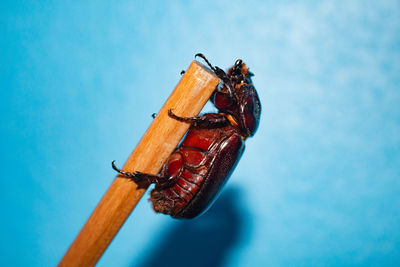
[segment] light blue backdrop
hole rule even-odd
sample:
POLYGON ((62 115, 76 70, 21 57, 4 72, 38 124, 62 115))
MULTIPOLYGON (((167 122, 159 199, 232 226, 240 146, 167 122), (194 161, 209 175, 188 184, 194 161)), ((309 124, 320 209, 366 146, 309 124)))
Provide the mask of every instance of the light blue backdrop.
POLYGON ((196 220, 183 222, 153 213, 148 201, 142 200, 100 261, 98 266, 187 266, 190 261, 196 266, 396 266, 400 260, 400 1, 279 1, 219 1, 169 2, 82 1, 74 3, 43 1, 2 1, 0 5, 1 171, 1 266, 54 266, 60 259, 115 176, 109 164, 114 158, 121 166, 152 120, 151 113, 157 112, 180 78, 180 71, 187 68, 195 53, 202 52, 217 66, 227 68, 238 58, 242 58, 255 74, 254 81, 263 105, 261 124, 255 137, 248 140, 245 154, 219 200, 208 213, 196 220))

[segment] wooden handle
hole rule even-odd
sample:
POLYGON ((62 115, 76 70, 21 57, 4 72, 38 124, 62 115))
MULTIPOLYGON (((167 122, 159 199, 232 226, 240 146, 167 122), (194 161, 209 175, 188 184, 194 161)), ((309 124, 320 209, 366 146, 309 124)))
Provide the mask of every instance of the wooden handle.
MULTIPOLYGON (((168 110, 172 109, 175 114, 186 117, 195 116, 199 113, 208 100, 220 81, 210 70, 198 62, 193 61, 168 99, 122 168, 127 171, 141 171, 146 173, 155 174, 159 173, 165 161, 176 147, 188 129, 190 125, 173 119, 168 116, 168 110)), ((94 266, 119 230, 147 189, 142 185, 138 189, 138 184, 128 179, 117 176, 60 262, 58 266, 94 266)))

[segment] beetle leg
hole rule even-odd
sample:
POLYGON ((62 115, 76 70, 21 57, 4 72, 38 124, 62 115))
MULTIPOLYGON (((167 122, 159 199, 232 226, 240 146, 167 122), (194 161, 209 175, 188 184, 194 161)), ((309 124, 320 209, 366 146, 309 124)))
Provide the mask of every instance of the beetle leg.
POLYGON ((116 167, 115 162, 114 160, 112 163, 112 168, 116 171, 124 176, 133 180, 136 182, 147 181, 151 184, 153 183, 157 185, 162 184, 163 184, 167 181, 164 178, 159 176, 145 173, 139 172, 127 172, 120 169, 116 167))
POLYGON ((228 90, 229 95, 234 99, 238 99, 236 97, 236 93, 233 87, 232 83, 230 79, 224 71, 218 67, 216 67, 214 72, 218 77, 219 78, 221 79, 228 90))
POLYGON ((203 54, 199 53, 194 56, 196 57, 201 57, 208 65, 214 72, 217 76, 217 77, 221 79, 226 86, 228 90, 230 96, 234 99, 236 99, 236 94, 230 79, 224 71, 218 67, 213 67, 211 64, 203 54))
POLYGON ((173 118, 179 121, 192 123, 192 125, 196 127, 207 128, 219 128, 225 126, 229 124, 229 120, 224 115, 216 116, 206 116, 206 115, 191 117, 180 117, 173 113, 171 109, 168 110, 168 115, 173 118))
POLYGON ((195 59, 197 57, 201 57, 214 72, 216 71, 215 69, 207 59, 202 53, 198 53, 195 55, 195 59))

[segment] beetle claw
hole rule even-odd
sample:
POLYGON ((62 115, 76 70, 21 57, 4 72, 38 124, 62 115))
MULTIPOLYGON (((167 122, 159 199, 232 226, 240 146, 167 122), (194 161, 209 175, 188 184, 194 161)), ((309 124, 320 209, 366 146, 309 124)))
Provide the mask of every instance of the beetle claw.
POLYGON ((172 118, 182 122, 190 122, 194 121, 195 118, 191 117, 181 117, 177 115, 172 112, 172 109, 169 109, 168 111, 168 115, 172 118))
POLYGON ((127 172, 122 170, 117 167, 116 168, 115 161, 116 160, 112 161, 112 168, 120 174, 121 174, 130 178, 135 178, 137 174, 136 172, 127 172))
POLYGON ((120 172, 121 170, 120 169, 116 167, 115 162, 115 160, 113 160, 112 163, 112 167, 115 171, 120 172))

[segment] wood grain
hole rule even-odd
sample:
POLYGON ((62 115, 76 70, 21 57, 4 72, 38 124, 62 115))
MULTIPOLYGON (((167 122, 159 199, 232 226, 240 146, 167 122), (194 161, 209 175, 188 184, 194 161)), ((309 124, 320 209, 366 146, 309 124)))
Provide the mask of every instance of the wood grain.
MULTIPOLYGON (((181 116, 196 116, 207 102, 219 82, 218 78, 207 68, 198 62, 193 61, 168 99, 128 159, 122 169, 126 171, 141 171, 146 173, 157 174, 161 169, 163 164, 176 147, 190 126, 189 124, 176 121, 168 116, 168 110, 173 109, 174 113, 181 116)), ((58 265, 59 266, 94 266, 146 191, 146 186, 137 184, 129 179, 117 176, 58 265)))

